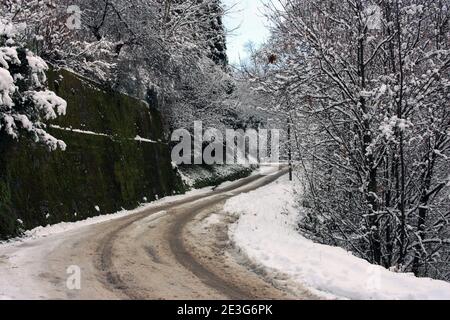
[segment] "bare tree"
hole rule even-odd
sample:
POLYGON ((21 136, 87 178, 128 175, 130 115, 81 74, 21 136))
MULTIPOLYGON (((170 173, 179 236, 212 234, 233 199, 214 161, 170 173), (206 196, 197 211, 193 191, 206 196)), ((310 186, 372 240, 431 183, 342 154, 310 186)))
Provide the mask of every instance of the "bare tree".
POLYGON ((449 181, 450 155, 449 72, 449 2, 412 0, 404 1, 377 1, 363 0, 341 1, 317 0, 311 1, 287 0, 269 4, 270 18, 273 23, 273 36, 268 45, 253 56, 258 66, 255 72, 249 72, 260 91, 282 96, 288 94, 292 102, 289 112, 296 127, 295 133, 298 158, 308 191, 305 198, 311 207, 300 224, 303 231, 322 242, 345 247, 374 263, 402 271, 412 271, 420 276, 426 275, 446 279, 449 274, 449 181), (277 56, 276 62, 270 61, 269 56, 277 56))

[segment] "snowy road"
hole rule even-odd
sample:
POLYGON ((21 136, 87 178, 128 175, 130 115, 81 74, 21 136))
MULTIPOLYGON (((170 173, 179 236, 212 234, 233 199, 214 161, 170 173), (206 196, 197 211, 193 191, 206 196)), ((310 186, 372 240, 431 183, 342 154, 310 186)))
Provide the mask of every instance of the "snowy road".
POLYGON ((278 289, 259 272, 246 265, 229 244, 228 225, 235 221, 222 210, 225 201, 239 194, 260 188, 276 180, 287 171, 282 170, 269 176, 255 175, 216 190, 202 193, 154 206, 142 212, 40 239, 9 246, 0 247, 0 298, 59 299, 282 299, 315 298, 306 291, 300 296, 278 289), (81 270, 81 289, 71 290, 67 288, 68 270, 69 266, 79 266, 81 270), (214 224, 210 221, 212 217, 220 217, 214 224))

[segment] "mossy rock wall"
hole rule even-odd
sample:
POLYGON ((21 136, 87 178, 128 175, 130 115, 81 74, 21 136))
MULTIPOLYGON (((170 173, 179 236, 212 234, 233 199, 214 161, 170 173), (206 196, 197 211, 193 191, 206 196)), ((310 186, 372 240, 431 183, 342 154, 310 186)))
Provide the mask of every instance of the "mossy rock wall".
POLYGON ((172 168, 169 147, 163 140, 163 132, 161 116, 157 110, 138 100, 110 90, 67 71, 49 71, 49 87, 68 102, 67 114, 53 122, 54 127, 50 128, 48 132, 67 143, 67 150, 50 152, 44 146, 35 144, 24 137, 18 141, 5 136, 0 136, 0 238, 6 238, 17 235, 23 230, 64 221, 70 222, 102 214, 112 213, 122 209, 135 208, 140 203, 176 193, 184 193, 184 187, 179 177, 172 168), (84 133, 67 130, 67 128, 77 129, 102 135, 84 133), (137 136, 156 142, 135 141, 137 136))

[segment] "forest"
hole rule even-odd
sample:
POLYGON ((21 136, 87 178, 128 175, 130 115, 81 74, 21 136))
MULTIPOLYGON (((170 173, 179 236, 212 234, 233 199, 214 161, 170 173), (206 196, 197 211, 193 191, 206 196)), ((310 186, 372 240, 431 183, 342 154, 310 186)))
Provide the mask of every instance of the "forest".
POLYGON ((298 201, 309 208, 299 223, 299 231, 320 242, 342 247, 371 262, 399 272, 412 272, 418 276, 425 276, 446 280, 450 280, 450 160, 449 1, 408 0, 404 1, 380 1, 288 0, 280 2, 272 1, 267 4, 267 16, 273 27, 271 38, 265 46, 252 52, 252 59, 243 65, 243 75, 262 96, 273 97, 271 104, 286 120, 293 132, 291 144, 295 154, 297 170, 301 173, 306 192, 298 201))

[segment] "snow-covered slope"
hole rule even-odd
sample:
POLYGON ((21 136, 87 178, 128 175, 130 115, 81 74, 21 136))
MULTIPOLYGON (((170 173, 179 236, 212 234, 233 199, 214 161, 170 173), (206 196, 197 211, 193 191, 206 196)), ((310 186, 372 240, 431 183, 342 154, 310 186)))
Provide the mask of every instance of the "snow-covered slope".
POLYGON ((292 280, 317 292, 322 292, 326 298, 332 296, 337 298, 362 299, 450 299, 450 283, 424 278, 416 278, 414 275, 395 273, 379 266, 372 265, 365 260, 359 258, 340 248, 317 244, 303 237, 296 230, 298 211, 292 205, 294 201, 294 194, 292 186, 285 176, 273 184, 249 193, 238 196, 227 201, 225 209, 240 216, 239 220, 230 230, 230 237, 235 244, 250 260, 270 270, 271 274, 278 272, 286 275, 292 280))

